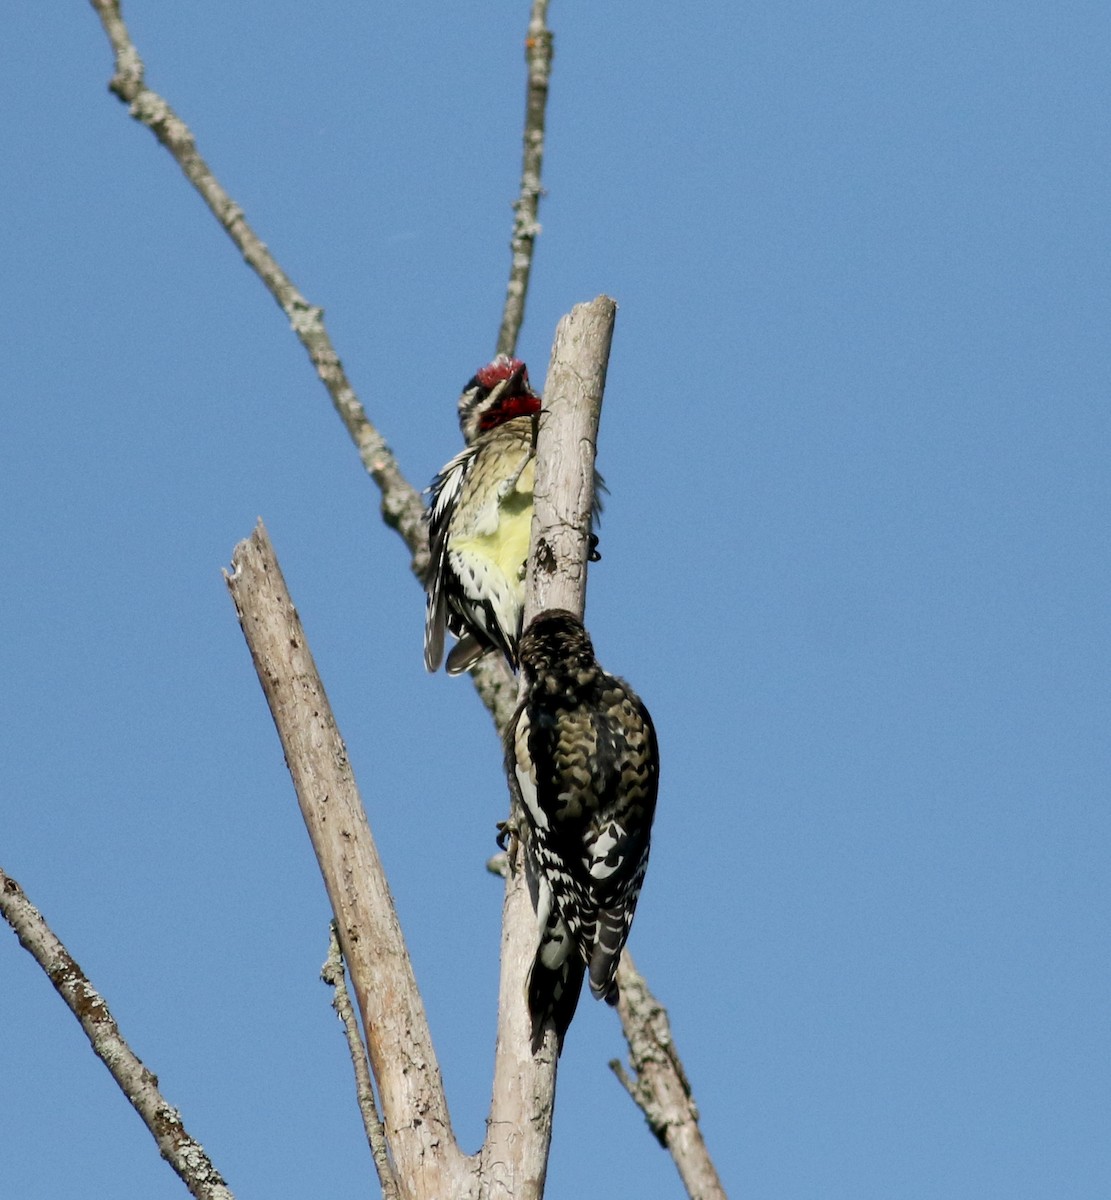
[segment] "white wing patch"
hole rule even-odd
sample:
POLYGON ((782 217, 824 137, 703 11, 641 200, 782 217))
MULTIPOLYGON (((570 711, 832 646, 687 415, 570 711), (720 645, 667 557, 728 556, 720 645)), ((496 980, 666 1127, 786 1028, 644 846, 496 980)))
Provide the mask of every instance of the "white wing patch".
POLYGON ((613 853, 626 843, 627 835, 622 827, 613 821, 588 847, 588 852, 583 857, 583 864, 592 878, 597 881, 605 881, 622 865, 621 857, 613 853))
POLYGON ((431 487, 432 497, 429 519, 433 539, 440 532, 446 532, 447 523, 459 495, 462 483, 475 452, 474 447, 467 447, 447 463, 436 478, 431 487))

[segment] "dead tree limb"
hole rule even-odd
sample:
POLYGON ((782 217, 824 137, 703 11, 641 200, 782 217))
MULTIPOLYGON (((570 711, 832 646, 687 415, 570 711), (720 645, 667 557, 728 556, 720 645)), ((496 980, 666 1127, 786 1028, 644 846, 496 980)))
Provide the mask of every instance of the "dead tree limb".
POLYGON ((147 1069, 127 1044, 108 1006, 15 880, 0 870, 0 912, 12 927, 23 947, 32 955, 79 1022, 93 1048, 153 1136, 162 1155, 197 1200, 235 1200, 232 1193, 202 1147, 186 1130, 179 1112, 162 1097, 156 1076, 147 1069))
POLYGON ((452 1132, 442 1081, 425 1014, 389 889, 357 790, 346 751, 271 544, 260 521, 254 533, 234 549, 231 572, 225 576, 277 730, 336 919, 338 934, 360 1009, 398 1183, 402 1196, 431 1198, 459 1195, 468 1168, 452 1132))
POLYGON ((629 1051, 632 1079, 616 1058, 609 1065, 644 1115, 651 1130, 673 1158, 690 1200, 725 1200, 725 1193, 700 1131, 698 1109, 673 1040, 667 1012, 651 992, 626 950, 623 954, 617 976, 620 992, 618 1008, 629 1051))
MULTIPOLYGON (((597 431, 616 305, 604 296, 577 307, 557 326, 539 426, 534 507, 524 621, 546 608, 563 606, 581 617, 584 608, 597 431)), ((554 1031, 549 1029, 539 1054, 532 1055, 525 986, 536 947, 536 921, 519 860, 507 875, 503 914, 502 965, 493 1094, 486 1142, 482 1151, 484 1177, 498 1182, 489 1195, 499 1197, 542 1196, 554 1103, 557 1056, 554 1031), (505 1164, 516 1165, 516 1175, 505 1164)))
POLYGON ((538 436, 532 539, 524 620, 526 625, 539 612, 553 608, 566 608, 581 618, 584 613, 591 520, 595 481, 594 465, 601 408, 617 306, 611 298, 602 295, 589 303, 578 305, 558 323, 546 382, 538 436))

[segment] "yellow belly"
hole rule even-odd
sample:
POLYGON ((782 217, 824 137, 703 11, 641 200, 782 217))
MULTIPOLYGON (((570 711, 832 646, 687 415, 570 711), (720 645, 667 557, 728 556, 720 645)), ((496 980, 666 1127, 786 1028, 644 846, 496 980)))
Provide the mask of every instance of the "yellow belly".
POLYGON ((475 555, 500 571, 511 582, 521 579, 528 554, 533 506, 531 492, 526 495, 516 490, 499 505, 499 517, 496 529, 488 534, 459 538, 454 541, 453 551, 465 555, 475 555))

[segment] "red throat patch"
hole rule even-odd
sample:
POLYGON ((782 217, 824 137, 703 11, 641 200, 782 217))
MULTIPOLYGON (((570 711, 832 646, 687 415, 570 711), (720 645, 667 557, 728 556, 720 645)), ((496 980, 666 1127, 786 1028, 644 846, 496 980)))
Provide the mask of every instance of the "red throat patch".
POLYGON ((497 405, 483 413, 479 422, 479 431, 486 432, 509 420, 522 416, 533 415, 539 412, 541 407, 541 398, 533 392, 523 392, 502 397, 497 405))

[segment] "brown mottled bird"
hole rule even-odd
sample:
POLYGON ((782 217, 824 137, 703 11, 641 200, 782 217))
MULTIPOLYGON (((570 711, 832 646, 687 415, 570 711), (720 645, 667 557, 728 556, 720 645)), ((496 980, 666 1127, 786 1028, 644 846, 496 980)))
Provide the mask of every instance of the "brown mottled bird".
POLYGON ((521 638, 518 653, 527 691, 506 732, 506 764, 517 829, 524 843, 526 872, 538 922, 538 946, 528 985, 534 1050, 539 1048, 546 1023, 553 1022, 560 1047, 576 1008, 585 970, 593 996, 617 1003, 615 974, 632 922, 648 859, 651 827, 657 799, 659 766, 656 734, 647 709, 629 685, 600 668, 584 625, 567 610, 548 610, 533 620, 521 638))

